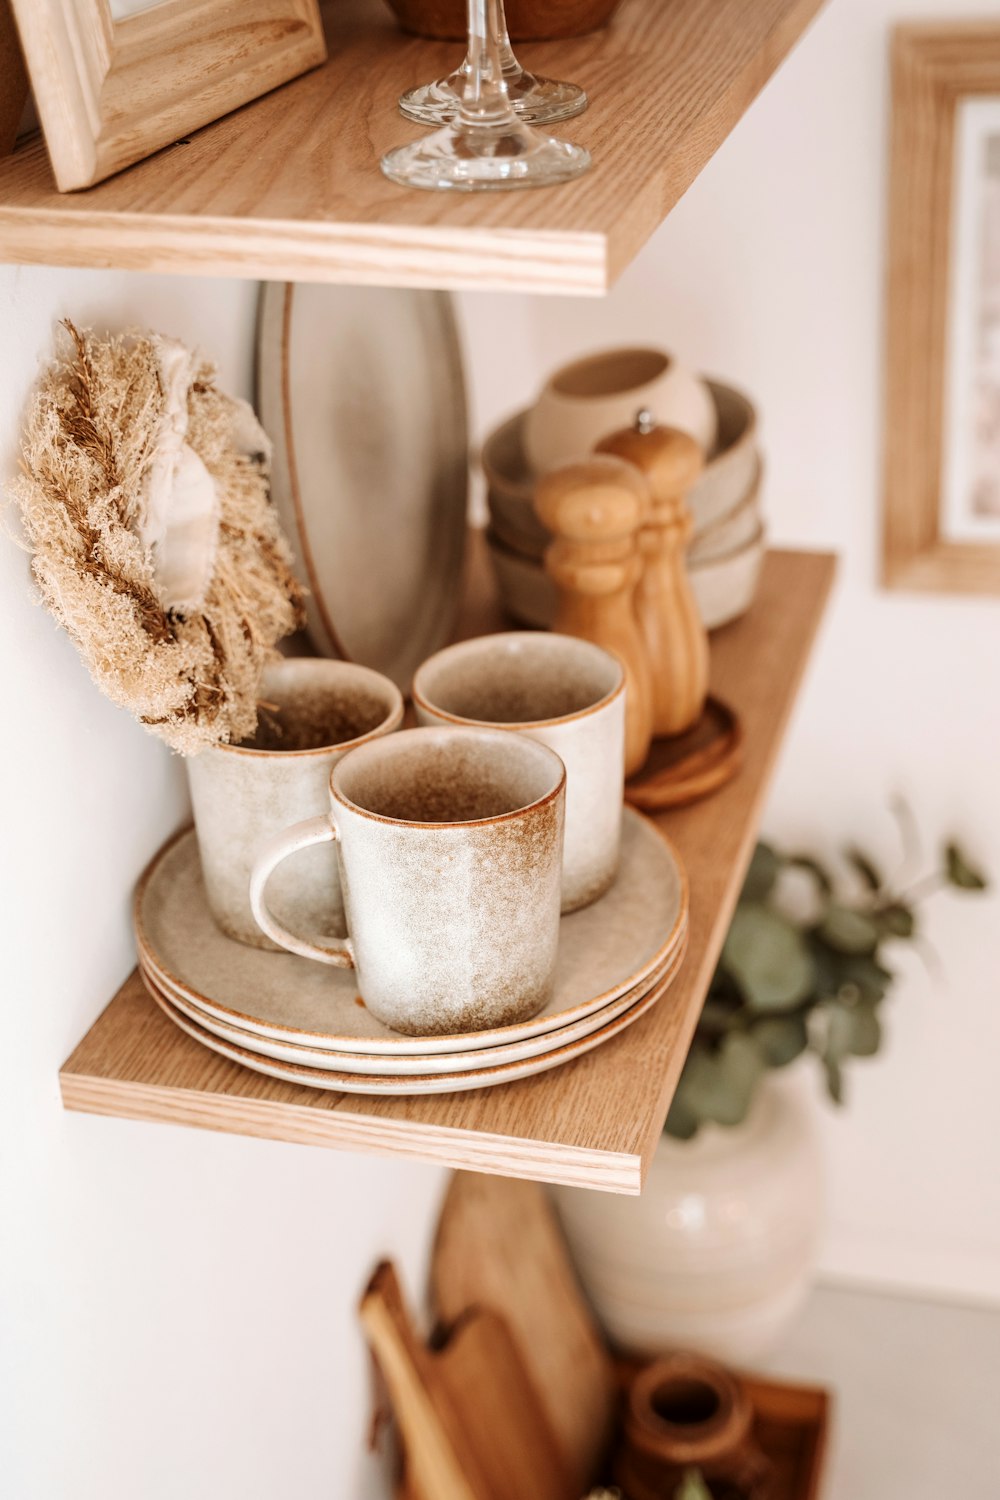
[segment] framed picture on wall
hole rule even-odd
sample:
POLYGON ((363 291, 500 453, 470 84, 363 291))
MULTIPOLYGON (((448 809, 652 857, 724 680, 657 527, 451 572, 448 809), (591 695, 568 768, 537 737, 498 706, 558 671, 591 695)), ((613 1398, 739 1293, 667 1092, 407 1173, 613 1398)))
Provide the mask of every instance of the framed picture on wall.
POLYGON ((0 0, 0 9, 10 5, 19 30, 21 46, 58 189, 65 191, 90 186, 324 61, 326 49, 317 0, 0 0))
POLYGON ((887 408, 885 446, 884 578, 887 587, 1000 594, 1000 22, 901 25, 893 36, 893 101, 888 303, 887 408))

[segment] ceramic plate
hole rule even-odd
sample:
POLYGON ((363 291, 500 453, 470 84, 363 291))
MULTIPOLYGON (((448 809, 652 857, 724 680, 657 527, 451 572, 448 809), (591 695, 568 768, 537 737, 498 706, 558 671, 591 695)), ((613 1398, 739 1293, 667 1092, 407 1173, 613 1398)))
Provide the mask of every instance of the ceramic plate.
POLYGON ((464 377, 451 300, 446 293, 346 286, 270 283, 262 288, 258 326, 257 395, 261 421, 274 443, 272 492, 296 555, 299 573, 310 590, 307 607, 310 636, 321 653, 355 661, 385 673, 405 690, 417 666, 448 639, 458 596, 467 520, 468 442, 464 377))
POLYGON ((192 1020, 216 1036, 267 1058, 329 1070, 379 1076, 401 1076, 463 1072, 531 1059, 585 1037, 624 1013, 655 986, 675 976, 686 951, 686 938, 665 965, 635 988, 590 1016, 547 1033, 505 1045, 488 1046, 458 1053, 399 1057, 378 1057, 321 1049, 288 1042, 277 1042, 217 1019, 139 965, 145 983, 192 1020))
POLYGON ((595 904, 562 918, 555 991, 551 1004, 531 1020, 489 1030, 442 1037, 404 1037, 378 1022, 363 1005, 354 971, 336 969, 295 955, 258 950, 229 939, 216 926, 207 905, 193 829, 181 834, 161 851, 142 878, 135 899, 134 924, 142 964, 155 978, 216 1018, 269 1038, 353 1053, 391 1055, 438 1055, 522 1040, 583 1019, 642 983, 667 961, 684 935, 688 903, 687 881, 672 846, 653 823, 631 809, 625 809, 620 869, 613 888, 595 904))
POLYGON ((489 1087, 529 1077, 560 1066, 603 1044, 635 1022, 657 1002, 671 985, 668 976, 615 1020, 584 1038, 538 1057, 519 1062, 454 1074, 424 1075, 396 1078, 335 1072, 272 1060, 215 1036, 183 1013, 157 989, 149 990, 154 1000, 176 1025, 196 1040, 217 1053, 256 1072, 287 1081, 336 1092, 376 1095, 427 1095, 460 1092, 489 1087))

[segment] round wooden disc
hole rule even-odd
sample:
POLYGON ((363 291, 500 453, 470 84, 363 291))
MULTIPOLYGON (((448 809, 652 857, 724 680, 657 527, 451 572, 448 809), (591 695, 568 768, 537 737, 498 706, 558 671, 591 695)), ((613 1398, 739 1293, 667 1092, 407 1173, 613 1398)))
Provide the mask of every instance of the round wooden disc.
POLYGON ((733 709, 717 698, 709 696, 699 722, 684 735, 654 740, 647 762, 641 770, 625 783, 625 800, 641 811, 658 811, 691 803, 717 791, 736 775, 742 763, 743 733, 741 722, 733 709))

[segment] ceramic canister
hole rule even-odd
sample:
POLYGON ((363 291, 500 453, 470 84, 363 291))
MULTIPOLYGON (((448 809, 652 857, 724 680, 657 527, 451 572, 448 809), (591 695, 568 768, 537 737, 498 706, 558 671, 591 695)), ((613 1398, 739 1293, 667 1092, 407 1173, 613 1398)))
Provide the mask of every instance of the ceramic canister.
POLYGON ((661 350, 650 348, 615 348, 583 358, 562 367, 547 380, 535 404, 526 413, 523 431, 524 448, 531 469, 539 475, 571 463, 583 461, 603 438, 632 424, 639 410, 648 409, 658 423, 677 427, 693 435, 707 455, 714 446, 718 421, 714 401, 706 383, 661 350))
MULTIPOLYGON (((306 658, 280 660, 265 671, 260 690, 261 708, 256 736, 238 745, 220 745, 189 759, 187 765, 200 855, 209 905, 219 927, 230 937, 255 947, 274 948, 253 919, 249 898, 250 873, 256 853, 271 835, 293 822, 318 814, 327 806, 327 788, 332 769, 348 749, 399 728, 405 709, 398 687, 371 669, 343 662, 306 658)), ((276 877, 271 892, 272 905, 282 918, 310 932, 337 935, 345 931, 336 852, 328 848, 305 851, 276 877)))
POLYGON ((474 1031, 527 1020, 551 999, 559 936, 561 867, 566 778, 561 760, 545 746, 497 731, 415 729, 370 742, 346 755, 330 777, 330 813, 301 823, 270 840, 255 865, 251 886, 252 911, 265 932, 288 950, 332 965, 357 968, 360 995, 375 1018, 406 1035, 441 1035, 474 1031), (267 902, 270 876, 290 854, 335 840, 338 844, 349 938, 324 944, 309 942, 277 921, 267 902))
POLYGON ((567 769, 566 826, 562 891, 562 911, 574 911, 599 898, 611 886, 618 868, 624 779, 625 713, 625 677, 620 661, 592 643, 556 633, 508 632, 472 639, 444 649, 419 667, 412 689, 414 707, 421 724, 490 727, 519 733, 548 746, 560 756, 567 769))

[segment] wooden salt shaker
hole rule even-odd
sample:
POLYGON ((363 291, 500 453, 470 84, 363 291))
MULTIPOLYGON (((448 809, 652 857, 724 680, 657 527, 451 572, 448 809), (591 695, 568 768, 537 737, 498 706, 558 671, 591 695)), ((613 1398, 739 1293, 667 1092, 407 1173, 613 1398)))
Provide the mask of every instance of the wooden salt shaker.
POLYGON ((652 701, 649 668, 634 606, 635 589, 644 568, 636 541, 650 504, 648 484, 635 467, 621 458, 605 455, 549 473, 539 480, 535 496, 535 512, 554 537, 545 554, 545 568, 558 589, 558 607, 553 629, 590 641, 619 656, 626 673, 626 776, 636 773, 647 760, 652 736, 652 701))
POLYGON ((649 412, 640 412, 633 428, 616 433, 600 443, 597 451, 621 457, 642 471, 650 485, 651 507, 639 537, 644 566, 634 599, 650 667, 654 738, 681 735, 698 723, 704 709, 709 683, 709 641, 697 607, 685 565, 685 552, 693 524, 684 497, 703 471, 704 459, 700 445, 684 431, 656 425, 649 412))

